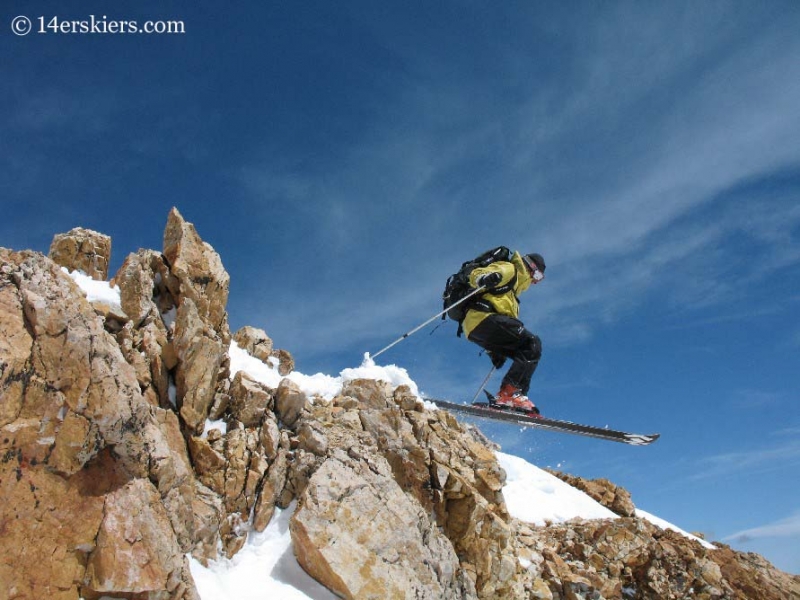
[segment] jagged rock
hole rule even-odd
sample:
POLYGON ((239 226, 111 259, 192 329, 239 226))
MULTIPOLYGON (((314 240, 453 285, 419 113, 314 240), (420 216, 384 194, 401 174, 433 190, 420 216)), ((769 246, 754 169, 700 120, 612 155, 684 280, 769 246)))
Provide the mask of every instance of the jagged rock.
POLYGON ((324 456, 327 454, 328 446, 327 438, 319 425, 315 425, 308 421, 304 421, 297 430, 299 447, 317 456, 324 456))
POLYGON ((59 265, 65 267, 71 271, 79 270, 96 280, 103 281, 107 280, 111 251, 111 238, 101 233, 87 229, 77 227, 65 233, 55 235, 51 244, 49 252, 49 258, 59 265))
POLYGON ((195 473, 201 482, 220 496, 224 494, 225 488, 225 471, 227 463, 225 458, 224 453, 214 448, 208 439, 194 436, 189 438, 188 445, 194 468, 195 473))
POLYGON ((589 480, 552 470, 547 471, 572 486, 582 491, 599 503, 618 515, 625 517, 635 516, 635 506, 628 491, 604 478, 589 480))
MULTIPOLYGON (((53 262, 37 253, 0 250, 0 296, 3 304, 0 325, 5 333, 1 356, 3 417, 0 453, 15 460, 1 462, 0 470, 4 502, 0 510, 0 522, 4 523, 4 543, 0 548, 0 565, 14 565, 13 570, 2 572, 3 588, 16 590, 14 597, 75 598, 84 578, 89 553, 100 526, 104 497, 134 478, 154 482, 158 500, 180 552, 193 545, 192 498, 184 487, 192 480, 176 420, 165 417, 143 399, 135 370, 124 358, 121 349, 73 281, 53 262), (43 570, 43 564, 59 565, 43 570), (24 323, 26 336, 18 328, 24 323)), ((192 597, 193 586, 179 582, 167 592, 174 598, 192 597)), ((105 560, 104 551, 94 549, 95 561, 105 560)), ((130 595, 130 590, 117 590, 130 595)))
POLYGON ((250 326, 246 326, 241 328, 233 335, 233 339, 238 345, 252 356, 266 363, 272 355, 273 351, 273 343, 264 330, 250 326))
POLYGON ((278 371, 280 375, 285 376, 289 375, 295 369, 295 363, 291 354, 286 350, 283 349, 274 350, 270 355, 278 361, 278 371))
POLYGON ((264 530, 269 523, 275 511, 275 507, 286 508, 291 500, 291 497, 283 497, 286 484, 288 469, 288 453, 287 449, 281 449, 276 455, 269 468, 266 476, 262 482, 262 486, 255 504, 253 529, 260 532, 264 530))
POLYGON ((175 375, 181 417, 189 431, 196 434, 200 433, 209 414, 216 392, 219 373, 226 355, 226 349, 213 331, 209 330, 201 318, 192 299, 184 297, 178 309, 175 330, 174 344, 179 361, 175 375))
POLYGON ((173 294, 180 304, 186 299, 191 299, 196 306, 199 317, 210 326, 212 330, 218 334, 223 344, 227 345, 231 339, 227 321, 226 305, 228 298, 230 278, 223 266, 220 258, 211 245, 203 241, 198 234, 193 224, 186 222, 177 209, 173 208, 169 214, 164 234, 164 242, 163 253, 171 273, 178 281, 179 291, 173 294))
POLYGON ((275 401, 275 411, 281 422, 291 428, 297 421, 308 400, 304 392, 302 392, 297 384, 288 379, 283 379, 280 384, 276 392, 275 401))
POLYGON ((276 458, 281 441, 281 433, 277 423, 275 415, 271 412, 266 412, 260 431, 260 443, 266 458, 271 461, 276 458))
POLYGON ((159 499, 158 493, 148 480, 135 479, 106 496, 103 512, 103 517, 98 533, 95 547, 89 556, 86 572, 87 583, 83 590, 84 597, 118 594, 141 594, 154 599, 177 599, 197 597, 194 593, 188 593, 187 583, 194 587, 187 561, 182 557, 181 550, 175 537, 165 510, 159 499))
POLYGON ((290 522, 290 527, 296 557, 305 570, 324 585, 343 598, 374 599, 403 598, 466 598, 457 578, 458 559, 451 545, 439 532, 419 505, 406 496, 392 478, 389 466, 382 460, 368 461, 353 459, 340 450, 322 464, 311 479, 290 522))
POLYGON ((576 521, 542 528, 520 528, 518 539, 542 559, 529 566, 528 576, 545 579, 554 598, 631 598, 675 600, 690 598, 748 600, 752 598, 775 600, 796 596, 800 590, 800 579, 776 570, 767 564, 753 565, 748 563, 746 556, 723 549, 706 549, 695 541, 676 532, 660 529, 644 520, 636 518, 622 518, 611 520, 576 521))
POLYGON ((175 307, 176 303, 169 288, 175 289, 178 282, 167 283, 175 278, 170 272, 160 253, 150 250, 140 250, 134 254, 129 254, 113 278, 112 283, 119 287, 121 306, 126 315, 134 322, 134 326, 138 327, 148 316, 158 317, 169 312, 175 307))
POLYGON ((273 405, 273 397, 271 391, 241 370, 234 377, 230 389, 229 410, 232 416, 242 423, 246 427, 258 427, 264 417, 265 413, 273 405))
POLYGON ((394 405, 393 392, 389 383, 368 379, 355 379, 345 383, 341 392, 341 396, 349 396, 359 400, 362 408, 384 409, 394 405))
POLYGON ((222 517, 224 511, 220 495, 203 485, 199 481, 195 481, 195 490, 193 496, 193 506, 195 538, 195 545, 191 555, 207 566, 209 561, 218 559, 217 544, 222 517))

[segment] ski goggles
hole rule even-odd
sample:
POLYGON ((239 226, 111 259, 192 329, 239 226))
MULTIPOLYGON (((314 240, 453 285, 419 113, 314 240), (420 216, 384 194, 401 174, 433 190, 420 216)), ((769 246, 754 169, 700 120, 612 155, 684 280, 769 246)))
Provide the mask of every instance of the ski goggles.
POLYGON ((527 267, 532 278, 536 282, 541 281, 544 277, 544 273, 538 269, 537 265, 525 255, 523 255, 523 259, 527 267))

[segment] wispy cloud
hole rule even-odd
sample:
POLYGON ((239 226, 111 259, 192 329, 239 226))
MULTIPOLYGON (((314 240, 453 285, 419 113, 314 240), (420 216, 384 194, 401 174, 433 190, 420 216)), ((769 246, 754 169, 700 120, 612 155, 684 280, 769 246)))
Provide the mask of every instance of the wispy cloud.
MULTIPOLYGON (((461 65, 425 62, 429 56, 396 32, 381 37, 383 49, 405 66, 395 94, 363 124, 363 132, 340 143, 335 157, 303 169, 275 167, 272 152, 242 169, 240 180, 263 207, 282 200, 311 225, 301 233, 337 258, 327 266, 334 281, 307 290, 310 295, 328 292, 350 305, 357 299, 339 280, 356 260, 370 276, 363 283, 385 295, 395 286, 422 284, 424 293, 404 294, 383 311, 361 310, 347 333, 367 337, 377 322, 394 323, 411 313, 422 315, 444 279, 468 254, 499 243, 546 252, 554 275, 537 291, 537 314, 560 324, 557 344, 584 343, 596 330, 654 294, 676 306, 707 307, 746 293, 727 277, 728 262, 721 249, 730 238, 741 233, 774 250, 761 265, 761 276, 800 261, 800 251, 785 234, 800 223, 799 211, 770 211, 767 198, 755 200, 765 211, 728 208, 728 193, 800 161, 800 75, 797 64, 800 42, 787 25, 771 25, 745 36, 714 10, 701 11, 702 27, 677 27, 681 40, 670 53, 661 48, 664 21, 684 24, 682 11, 641 9, 629 14, 622 37, 612 18, 587 22, 581 34, 588 46, 570 58, 566 80, 547 78, 517 85, 514 95, 479 91, 484 75, 457 78, 461 65), (362 247, 380 240, 381 258, 358 256, 362 247), (642 52, 630 53, 632 41, 642 52)), ((531 49, 518 52, 490 45, 498 59, 492 73, 500 81, 524 82, 531 49)), ((340 333, 326 323, 314 323, 321 340, 335 341, 340 333)))
POLYGON ((745 451, 720 454, 699 460, 696 464, 700 470, 691 477, 692 480, 702 480, 728 476, 744 472, 769 472, 779 470, 784 470, 800 465, 800 439, 794 438, 787 441, 767 447, 745 451))
POLYGON ((760 526, 740 531, 723 538, 723 541, 743 543, 762 538, 789 537, 795 537, 800 538, 800 510, 798 510, 788 517, 760 526))

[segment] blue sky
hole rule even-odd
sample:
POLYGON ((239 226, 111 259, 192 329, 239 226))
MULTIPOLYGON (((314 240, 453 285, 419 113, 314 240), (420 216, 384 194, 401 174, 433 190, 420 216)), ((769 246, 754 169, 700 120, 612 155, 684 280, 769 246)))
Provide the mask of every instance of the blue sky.
MULTIPOLYGON (((0 246, 47 251, 53 234, 83 225, 113 236, 112 270, 137 248, 159 248, 167 213, 174 204, 218 252, 231 275, 230 325, 258 325, 294 354, 300 371, 339 373, 439 311, 443 280, 465 260, 498 243, 546 256, 547 280, 523 296, 523 319, 543 339, 544 353, 530 396, 549 416, 646 432, 661 431, 662 439, 650 448, 632 448, 547 433, 485 425, 505 451, 586 477, 606 477, 630 489, 638 506, 686 528, 764 555, 784 569, 800 574, 800 186, 800 6, 795 2, 538 2, 344 2, 136 3, 130 6, 90 0, 75 8, 52 2, 6 2, 0 32, 3 88, 0 92, 0 246), (41 34, 39 17, 81 21, 93 15, 111 20, 182 20, 183 35, 41 34), (30 17, 34 31, 15 36, 10 23, 19 15, 30 17)), ((430 396, 469 400, 490 366, 475 346, 456 338, 454 323, 422 330, 378 359, 401 364, 430 396)))

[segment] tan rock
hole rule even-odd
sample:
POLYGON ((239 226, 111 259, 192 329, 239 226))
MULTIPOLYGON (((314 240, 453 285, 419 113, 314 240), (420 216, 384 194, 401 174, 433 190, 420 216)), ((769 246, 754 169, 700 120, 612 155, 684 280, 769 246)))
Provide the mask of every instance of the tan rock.
POLYGON ((228 409, 233 417, 239 421, 246 427, 258 427, 263 419, 266 411, 273 405, 273 397, 270 390, 243 371, 238 371, 234 377, 229 392, 230 399, 228 405, 228 409))
POLYGON ((196 434, 200 433, 209 414, 216 392, 219 373, 226 353, 224 346, 214 333, 208 329, 200 318, 194 303, 190 298, 184 298, 178 310, 176 322, 174 343, 179 360, 175 375, 180 414, 188 430, 196 434))
POLYGON ((271 356, 278 361, 278 371, 280 375, 285 376, 289 375, 295 369, 295 364, 293 356, 286 350, 283 349, 273 350, 271 356))
POLYGON ((148 315, 159 317, 164 307, 175 304, 163 282, 163 278, 167 271, 160 254, 151 250, 140 250, 136 253, 128 255, 114 277, 114 282, 120 289, 121 308, 132 321, 137 328, 148 315), (160 308, 156 303, 156 299, 162 295, 169 296, 160 308))
POLYGON ((73 229, 68 232, 54 236, 49 252, 49 258, 59 265, 65 267, 71 271, 79 270, 96 280, 105 281, 107 278, 111 252, 111 238, 101 233, 79 227, 73 229))
POLYGON ((31 356, 33 341, 25 326, 22 301, 18 289, 13 285, 1 285, 0 290, 0 358, 3 364, 0 375, 0 427, 14 421, 18 416, 22 406, 26 374, 29 370, 27 363, 31 356))
POLYGON ((87 556, 94 549, 96 536, 103 516, 104 495, 124 481, 127 476, 107 451, 102 452, 74 476, 65 478, 48 470, 37 444, 37 425, 32 423, 30 427, 3 428, 0 438, 0 453, 14 459, 0 462, 0 519, 3 542, 0 546, 0 580, 5 598, 75 600, 79 595, 85 572, 87 556))
POLYGON ((548 471, 567 483, 582 491, 613 512, 624 517, 630 517, 635 516, 635 506, 628 491, 604 478, 589 480, 556 471, 548 471))
POLYGON ((339 452, 336 457, 326 460, 312 477, 290 522, 290 528, 296 557, 305 571, 342 598, 375 599, 435 598, 462 598, 457 577, 458 561, 451 545, 444 539, 419 505, 402 492, 393 479, 388 464, 379 460, 368 463, 351 459, 339 452))
POLYGON ((110 595, 118 593, 135 594, 148 594, 152 597, 170 598, 169 592, 176 590, 181 582, 191 577, 166 513, 160 502, 159 494, 148 480, 136 479, 106 496, 102 520, 94 549, 89 556, 86 573, 87 581, 86 588, 93 593, 110 595))
POLYGON ((238 345, 252 356, 266 363, 267 363, 272 355, 273 349, 273 343, 264 330, 250 326, 246 326, 241 328, 233 335, 233 339, 238 345))
POLYGON ((164 243, 163 252, 171 273, 179 283, 178 303, 182 304, 184 299, 191 299, 196 306, 200 318, 210 326, 220 337, 226 345, 230 337, 227 321, 226 305, 228 298, 230 278, 223 266, 220 258, 211 245, 203 241, 198 234, 193 224, 185 221, 177 209, 173 208, 169 214, 164 234, 164 243))
POLYGON ((368 379, 355 379, 345 383, 341 393, 342 396, 348 396, 359 400, 362 408, 384 409, 394 405, 391 386, 385 382, 368 379))
POLYGON ((280 421, 288 427, 293 427, 297 421, 308 400, 305 394, 296 383, 288 379, 283 379, 279 385, 275 397, 275 411, 280 421))

